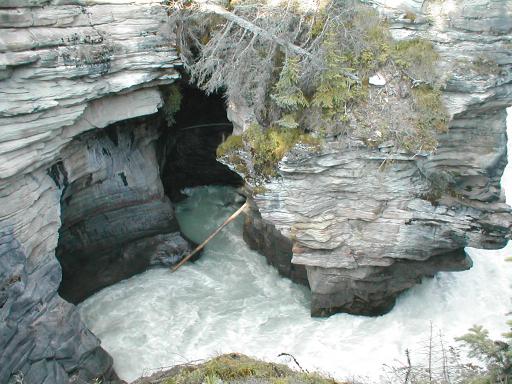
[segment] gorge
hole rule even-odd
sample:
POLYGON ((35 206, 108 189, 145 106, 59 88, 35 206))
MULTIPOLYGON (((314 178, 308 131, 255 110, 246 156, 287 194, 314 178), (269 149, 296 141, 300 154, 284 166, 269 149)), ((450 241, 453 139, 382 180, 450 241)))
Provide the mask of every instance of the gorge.
MULTIPOLYGON (((118 380, 108 353, 101 347, 99 339, 85 326, 74 304, 108 286, 157 264, 172 265, 199 240, 184 230, 173 212, 184 188, 205 184, 242 185, 241 177, 215 161, 215 148, 232 132, 246 131, 250 115, 245 105, 229 103, 225 112, 222 100, 182 85, 182 115, 173 115, 177 122, 170 125, 165 111, 180 76, 181 63, 165 5, 156 0, 125 1, 35 0, 4 0, 0 10, 0 383, 58 383, 118 380)), ((506 108, 512 104, 512 10, 509 2, 494 0, 399 1, 386 0, 372 2, 387 20, 395 38, 405 39, 418 35, 433 42, 440 55, 439 68, 447 78, 443 98, 451 119, 449 131, 439 136, 439 148, 432 154, 390 153, 386 145, 371 149, 356 140, 326 140, 320 152, 312 154, 299 144, 279 163, 279 177, 267 180, 260 190, 243 189, 253 208, 246 218, 244 237, 250 247, 259 249, 281 274, 310 287, 311 293, 283 279, 281 294, 290 293, 302 306, 292 309, 304 315, 305 303, 317 317, 340 312, 375 315, 390 311, 398 295, 425 277, 438 272, 467 269, 471 264, 463 247, 501 249, 510 237, 511 216, 499 184, 506 162, 506 108)), ((348 315, 337 315, 332 320, 308 320, 313 328, 348 315)), ((155 279, 167 271, 155 269, 145 273, 155 279)), ((255 266, 261 274, 270 272, 262 263, 255 266)), ((99 297, 116 289, 116 285, 98 293, 99 297)), ((133 372, 121 376, 132 379, 133 372)))

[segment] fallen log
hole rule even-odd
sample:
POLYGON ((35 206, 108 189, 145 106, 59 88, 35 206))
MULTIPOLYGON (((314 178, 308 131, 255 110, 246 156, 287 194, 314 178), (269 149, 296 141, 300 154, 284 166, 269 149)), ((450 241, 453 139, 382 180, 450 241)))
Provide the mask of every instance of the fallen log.
POLYGON ((205 247, 207 243, 211 240, 227 225, 239 216, 245 209, 249 205, 246 201, 240 208, 227 219, 211 234, 199 245, 188 255, 182 259, 179 263, 172 268, 171 271, 174 272, 178 269, 197 253, 205 247))

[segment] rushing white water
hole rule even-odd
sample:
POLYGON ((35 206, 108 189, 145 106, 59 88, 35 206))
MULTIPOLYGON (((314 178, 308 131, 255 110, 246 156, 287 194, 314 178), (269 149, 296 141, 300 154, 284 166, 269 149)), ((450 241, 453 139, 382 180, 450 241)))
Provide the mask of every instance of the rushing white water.
MULTIPOLYGON (((241 224, 239 220, 227 228, 207 246, 202 258, 198 262, 186 265, 174 274, 165 269, 153 269, 98 292, 80 305, 80 311, 85 322, 102 341, 102 345, 114 358, 116 371, 124 380, 132 380, 151 369, 208 357, 216 354, 235 351, 264 359, 283 362, 277 355, 282 352, 293 354, 305 369, 315 369, 340 379, 353 376, 366 377, 378 382, 385 364, 392 364, 395 359, 403 359, 404 349, 419 349, 430 335, 430 324, 442 332, 446 341, 454 345, 453 338, 462 334, 474 324, 484 325, 495 338, 506 330, 506 313, 510 311, 512 264, 505 261, 505 256, 512 256, 512 243, 500 252, 468 249, 475 266, 467 272, 440 273, 433 279, 428 279, 401 296, 393 310, 384 316, 372 318, 340 314, 324 319, 312 319, 309 314, 309 293, 306 289, 278 276, 275 269, 267 265, 263 257, 248 249, 241 236, 241 224)), ((179 205, 177 213, 183 231, 194 241, 200 242, 237 207, 230 205, 234 198, 233 189, 218 187, 201 187, 189 191, 191 197, 179 205)), ((510 171, 502 182, 510 186, 510 171)))

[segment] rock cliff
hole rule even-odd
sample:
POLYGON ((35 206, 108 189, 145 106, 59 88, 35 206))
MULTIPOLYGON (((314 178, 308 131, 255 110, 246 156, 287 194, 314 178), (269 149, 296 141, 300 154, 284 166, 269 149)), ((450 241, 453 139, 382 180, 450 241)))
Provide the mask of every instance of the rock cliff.
MULTIPOLYGON (((312 292, 312 314, 322 316, 338 312, 376 315, 388 311, 393 305, 397 295, 418 282, 424 276, 431 276, 437 271, 469 268, 472 262, 463 255, 465 246, 490 249, 502 247, 510 237, 512 218, 509 208, 504 203, 500 180, 506 161, 506 108, 512 104, 512 3, 505 1, 468 1, 381 1, 376 3, 382 15, 388 19, 394 37, 400 39, 420 37, 432 40, 441 57, 439 65, 446 84, 443 97, 451 117, 449 131, 439 137, 439 149, 431 155, 393 152, 385 144, 376 149, 369 149, 356 140, 327 141, 320 152, 315 154, 298 145, 279 164, 279 177, 265 184, 262 192, 254 197, 254 203, 266 225, 272 225, 290 241, 291 264, 305 267, 312 292)), ((392 90, 382 87, 384 97, 392 90)), ((272 252, 260 247, 272 259, 272 252)), ((243 120, 234 110, 235 120, 243 120)), ((248 230, 252 233, 259 231, 253 227, 248 230)))
POLYGON ((165 264, 170 265, 192 250, 188 242, 181 237, 172 204, 165 194, 160 178, 155 141, 160 135, 158 128, 163 123, 157 114, 119 122, 104 129, 81 135, 62 151, 64 161, 51 168, 51 174, 63 188, 61 200, 61 224, 57 257, 63 270, 63 278, 59 292, 64 299, 73 303, 81 301, 97 290, 143 271, 153 264, 165 264))
MULTIPOLYGON (((170 233, 176 229, 169 214, 173 209, 163 195, 163 188, 154 167, 150 173, 141 157, 155 158, 149 143, 156 138, 152 132, 145 139, 142 126, 133 138, 137 150, 128 155, 119 149, 130 145, 130 135, 120 135, 118 147, 105 136, 88 149, 89 141, 83 137, 81 144, 71 141, 85 131, 104 128, 116 122, 155 113, 163 101, 157 86, 171 82, 179 76, 174 68, 177 62, 165 9, 159 1, 89 1, 7 0, 0 3, 0 335, 0 383, 51 383, 90 382, 95 378, 114 379, 111 358, 101 349, 99 341, 82 323, 74 306, 61 299, 57 293, 61 279, 61 268, 55 256, 61 219, 60 199, 64 188, 68 187, 64 197, 73 211, 63 208, 65 227, 60 231, 65 243, 61 257, 65 268, 71 262, 66 257, 71 248, 100 241, 102 235, 89 230, 91 221, 101 219, 93 214, 94 206, 106 201, 128 204, 140 200, 139 209, 151 208, 161 214, 154 220, 139 220, 135 206, 131 210, 131 224, 140 227, 140 236, 170 233), (88 213, 89 221, 77 223, 72 216, 80 210, 88 213), (133 194, 120 193, 126 182, 133 194), (85 189, 92 193, 86 198, 85 189)), ((123 221, 111 231, 127 235, 129 215, 122 218, 111 209, 98 209, 113 221, 123 221)), ((103 284, 113 281, 108 276, 103 284)), ((138 252, 135 245, 130 252, 138 252)))
MULTIPOLYGON (((74 306, 60 298, 58 290, 74 302, 95 290, 145 268, 159 258, 167 262, 186 248, 186 241, 179 237, 171 206, 158 175, 158 163, 175 171, 188 167, 187 161, 174 168, 177 156, 155 144, 159 117, 155 114, 163 103, 160 88, 179 77, 175 67, 178 63, 166 10, 158 0, 3 0, 0 7, 0 383, 52 383, 89 382, 98 377, 116 381, 111 359, 94 336, 82 323, 74 306), (90 283, 72 272, 81 267, 94 277, 90 283), (101 255, 92 262, 89 256, 96 252, 101 255), (119 268, 114 272, 105 266, 114 264, 119 268), (62 285, 62 267, 68 272, 62 285)), ((265 185, 265 191, 255 196, 252 203, 256 212, 246 221, 246 239, 252 246, 262 250, 281 273, 312 287, 312 314, 324 316, 337 311, 377 314, 389 309, 400 292, 436 271, 468 268, 471 263, 462 252, 465 246, 500 248, 510 235, 511 211, 504 205, 499 180, 506 162, 505 108, 512 104, 511 5, 505 0, 382 1, 377 4, 398 39, 417 35, 433 40, 442 57, 441 67, 446 75, 445 101, 452 117, 449 132, 440 137, 440 147, 434 155, 391 153, 385 145, 372 151, 357 141, 327 141, 321 152, 314 155, 298 146, 280 163, 280 177, 265 185)), ((183 178, 173 175, 163 181, 168 191, 183 178)), ((243 116, 232 107, 227 115, 234 121, 244 121, 243 116)), ((175 146, 175 138, 166 138, 168 145, 175 146)), ((184 129, 178 136, 191 136, 184 129)))

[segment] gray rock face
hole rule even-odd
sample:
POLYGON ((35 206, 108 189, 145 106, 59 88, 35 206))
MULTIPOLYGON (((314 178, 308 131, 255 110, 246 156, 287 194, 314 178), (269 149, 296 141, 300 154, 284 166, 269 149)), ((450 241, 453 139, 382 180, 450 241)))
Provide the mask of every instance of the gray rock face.
POLYGON ((250 248, 258 251, 267 257, 267 262, 278 270, 281 275, 289 278, 294 282, 308 286, 309 284, 306 270, 303 265, 296 264, 292 264, 293 251, 292 250, 293 244, 291 240, 283 235, 272 225, 262 219, 256 207, 252 204, 251 208, 245 217, 243 235, 244 241, 248 244, 250 248))
POLYGON ((79 302, 97 290, 145 270, 148 266, 158 264, 160 260, 166 264, 177 260, 191 249, 187 241, 181 238, 171 202, 165 195, 160 177, 155 142, 160 134, 158 127, 164 122, 157 115, 121 122, 78 138, 63 151, 64 160, 62 170, 65 187, 61 200, 62 224, 57 255, 63 269, 64 277, 59 291, 63 298, 73 303, 79 302))
POLYGON ((490 249, 501 248, 510 237, 512 219, 510 208, 505 205, 499 183, 506 161, 506 108, 512 104, 512 58, 510 54, 512 23, 510 2, 474 0, 451 8, 444 2, 405 1, 400 9, 388 8, 386 0, 379 3, 380 9, 391 21, 393 34, 398 38, 424 37, 433 41, 441 56, 440 66, 446 82, 444 99, 452 119, 449 132, 439 137, 439 149, 429 156, 392 153, 384 146, 375 150, 368 149, 356 141, 327 142, 320 153, 313 153, 298 145, 279 165, 279 177, 263 186, 266 191, 253 197, 265 224, 274 226, 280 234, 292 241, 292 264, 305 266, 312 292, 312 315, 324 315, 339 312, 376 315, 388 311, 399 293, 415 284, 423 276, 433 275, 436 271, 466 269, 471 265, 462 252, 465 246, 490 249), (418 12, 414 23, 402 17, 406 10, 418 12))
POLYGON ((112 359, 100 346, 99 340, 84 326, 74 306, 61 299, 57 293, 61 277, 61 269, 54 255, 57 238, 56 233, 59 223, 59 192, 51 178, 42 170, 0 183, 1 212, 3 217, 0 237, 0 383, 16 383, 15 377, 23 378, 23 382, 46 383, 89 382, 98 377, 103 377, 106 381, 117 378, 111 369, 112 359))
MULTIPOLYGON (((61 278, 61 269, 55 257, 60 225, 60 200, 67 168, 67 183, 85 181, 91 166, 100 162, 89 161, 93 153, 84 148, 64 149, 79 134, 95 128, 103 128, 118 121, 155 113, 162 102, 157 86, 171 82, 179 76, 174 68, 177 62, 172 36, 169 32, 166 10, 158 0, 126 1, 91 1, 18 0, 0 2, 0 383, 14 383, 23 377, 25 383, 47 383, 90 382, 99 376, 106 382, 117 379, 111 370, 112 360, 101 348, 99 341, 82 323, 74 306, 61 299, 57 293, 61 278)), ((106 177, 108 167, 97 167, 94 180, 105 179, 112 188, 115 184, 106 177)), ((137 243, 124 251, 127 258, 132 259, 142 245, 137 243)), ((138 189, 148 203, 150 193, 161 191, 161 186, 150 186, 146 194, 138 189)), ((176 240, 168 237, 152 245, 159 256, 161 244, 176 240)), ((172 211, 167 201, 156 199, 155 204, 172 211)), ((163 209, 159 221, 166 227, 172 219, 162 217, 163 209)), ((155 175, 145 172, 146 182, 155 175)), ((148 143, 140 142, 141 151, 148 143)), ((118 176, 118 184, 124 181, 118 176)))

